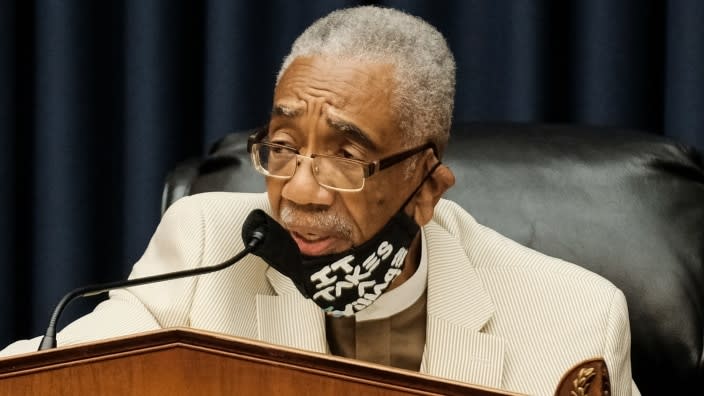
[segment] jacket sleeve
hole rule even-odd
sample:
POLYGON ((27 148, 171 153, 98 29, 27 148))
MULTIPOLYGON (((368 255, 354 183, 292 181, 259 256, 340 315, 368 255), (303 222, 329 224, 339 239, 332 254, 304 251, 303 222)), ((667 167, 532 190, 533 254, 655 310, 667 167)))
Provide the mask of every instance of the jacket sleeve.
POLYGON ((625 297, 621 291, 617 289, 612 300, 609 312, 605 336, 604 355, 610 378, 612 395, 616 396, 641 395, 632 379, 630 350, 631 346, 631 340, 627 305, 625 297))

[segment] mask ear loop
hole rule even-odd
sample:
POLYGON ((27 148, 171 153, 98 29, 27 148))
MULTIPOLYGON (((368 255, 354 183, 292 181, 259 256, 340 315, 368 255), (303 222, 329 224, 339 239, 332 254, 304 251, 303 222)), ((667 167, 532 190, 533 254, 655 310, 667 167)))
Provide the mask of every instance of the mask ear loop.
POLYGON ((409 196, 405 201, 400 208, 400 210, 404 210, 404 209, 415 195, 419 192, 421 188, 427 180, 431 177, 434 172, 442 163, 441 161, 438 161, 430 170, 424 177, 417 187, 416 188, 409 196))

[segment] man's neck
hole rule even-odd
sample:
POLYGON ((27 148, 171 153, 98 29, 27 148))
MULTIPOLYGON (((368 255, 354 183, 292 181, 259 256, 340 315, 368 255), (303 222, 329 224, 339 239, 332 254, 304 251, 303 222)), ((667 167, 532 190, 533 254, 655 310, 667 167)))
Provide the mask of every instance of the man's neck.
POLYGON ((421 249, 422 245, 421 240, 421 231, 419 231, 409 247, 409 251, 405 259, 402 271, 391 283, 386 291, 387 292, 401 285, 415 273, 419 265, 421 254, 421 249))

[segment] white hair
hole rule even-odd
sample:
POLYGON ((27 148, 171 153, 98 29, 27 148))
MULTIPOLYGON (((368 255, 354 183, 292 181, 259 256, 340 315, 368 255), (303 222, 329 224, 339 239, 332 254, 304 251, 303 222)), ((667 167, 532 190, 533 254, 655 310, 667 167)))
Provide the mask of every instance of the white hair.
POLYGON ((277 84, 289 65, 298 57, 328 56, 393 65, 395 86, 393 90, 392 105, 398 117, 399 127, 407 138, 404 146, 432 140, 442 152, 447 143, 451 124, 455 90, 455 65, 454 58, 442 34, 431 25, 419 18, 394 9, 364 6, 335 11, 313 23, 295 41, 278 74, 277 84))

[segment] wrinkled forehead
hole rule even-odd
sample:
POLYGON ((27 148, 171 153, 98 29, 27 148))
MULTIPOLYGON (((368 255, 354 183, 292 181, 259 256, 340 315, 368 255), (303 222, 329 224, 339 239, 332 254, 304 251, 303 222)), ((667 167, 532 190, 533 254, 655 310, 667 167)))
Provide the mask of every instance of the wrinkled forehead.
MULTIPOLYGON (((326 56, 308 56, 296 58, 284 71, 281 78, 275 86, 275 98, 282 90, 309 86, 313 89, 325 90, 331 86, 338 89, 347 94, 356 92, 368 96, 374 93, 378 94, 389 95, 393 92, 396 85, 395 78, 395 68, 391 63, 353 58, 326 56)), ((337 91, 333 90, 329 92, 334 95, 337 91)))
POLYGON ((373 145, 379 145, 381 139, 386 140, 390 137, 395 137, 399 130, 397 116, 392 103, 393 88, 392 65, 353 60, 312 57, 310 58, 298 58, 289 65, 275 89, 272 111, 272 120, 293 120, 310 116, 323 117, 329 126, 351 136, 358 136, 355 140, 364 141, 373 145))

